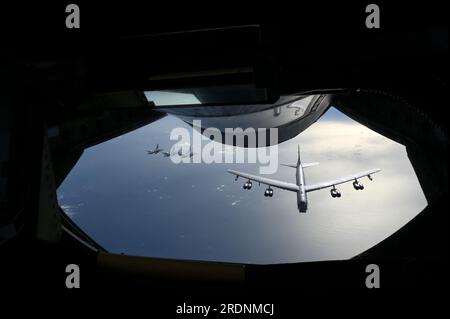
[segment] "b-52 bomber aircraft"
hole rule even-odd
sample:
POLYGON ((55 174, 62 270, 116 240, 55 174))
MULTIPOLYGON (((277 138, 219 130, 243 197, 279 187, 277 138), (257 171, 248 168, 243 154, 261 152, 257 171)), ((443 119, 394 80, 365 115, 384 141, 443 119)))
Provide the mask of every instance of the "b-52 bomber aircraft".
POLYGON ((377 168, 328 181, 312 185, 307 185, 305 181, 304 168, 320 164, 316 162, 302 164, 300 158, 300 146, 298 146, 298 157, 296 165, 283 165, 289 167, 296 168, 296 184, 277 180, 228 169, 228 172, 236 176, 235 180, 238 180, 239 176, 248 180, 242 187, 247 190, 252 188, 252 181, 258 182, 260 184, 264 184, 268 186, 264 193, 264 196, 269 197, 273 197, 273 191, 272 187, 276 187, 282 189, 292 191, 297 193, 297 203, 299 212, 306 212, 308 206, 307 197, 307 193, 313 191, 331 187, 330 193, 333 198, 340 198, 341 194, 337 188, 336 190, 336 185, 342 184, 348 182, 353 181, 353 187, 357 190, 363 190, 364 186, 357 180, 367 176, 369 180, 372 180, 372 175, 382 170, 377 168))

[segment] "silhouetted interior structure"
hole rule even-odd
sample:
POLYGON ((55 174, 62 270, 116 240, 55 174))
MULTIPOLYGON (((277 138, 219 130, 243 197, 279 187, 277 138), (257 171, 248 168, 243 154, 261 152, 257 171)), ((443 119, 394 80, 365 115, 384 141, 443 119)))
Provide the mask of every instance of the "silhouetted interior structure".
MULTIPOLYGON (((94 287, 145 287, 159 283, 162 291, 170 292, 171 284, 182 284, 200 294, 206 290, 222 293, 227 290, 265 292, 261 287, 296 285, 296 291, 307 293, 332 291, 345 287, 364 290, 364 267, 371 261, 391 268, 385 279, 386 285, 403 290, 427 287, 433 289, 442 284, 441 272, 448 263, 448 140, 445 117, 438 107, 447 103, 448 31, 440 19, 422 18, 421 24, 407 30, 391 28, 393 18, 386 17, 386 32, 361 30, 352 19, 336 26, 331 14, 324 15, 322 28, 304 33, 311 20, 285 19, 279 23, 271 22, 223 23, 135 24, 125 31, 112 30, 106 37, 101 31, 70 37, 64 32, 42 38, 25 37, 34 50, 25 50, 22 43, 11 42, 0 65, 1 127, 1 172, 0 225, 1 281, 19 286, 27 281, 20 274, 27 271, 27 260, 36 260, 43 274, 35 281, 63 288, 65 264, 76 262, 86 269, 86 285, 94 287), (409 157, 428 201, 428 207, 404 227, 378 245, 349 260, 300 264, 262 266, 158 259, 110 254, 68 219, 57 204, 56 190, 86 148, 150 123, 165 115, 143 96, 146 90, 175 90, 179 92, 194 92, 201 103, 196 109, 221 107, 225 111, 238 107, 245 112, 246 105, 263 105, 270 109, 283 96, 314 94, 323 98, 321 112, 331 105, 375 131, 406 146, 409 157)), ((302 129, 292 124, 289 128, 298 133, 302 129)), ((92 22, 87 16, 85 26, 92 22)))

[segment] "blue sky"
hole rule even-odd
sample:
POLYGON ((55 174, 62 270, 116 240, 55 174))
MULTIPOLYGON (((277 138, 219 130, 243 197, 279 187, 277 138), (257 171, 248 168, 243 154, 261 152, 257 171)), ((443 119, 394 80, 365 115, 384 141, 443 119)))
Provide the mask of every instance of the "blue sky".
MULTIPOLYGON (((279 145, 279 163, 295 163, 297 143, 301 145, 303 162, 318 161, 320 165, 304 169, 307 183, 313 183, 379 166, 383 171, 374 176, 374 181, 362 180, 366 190, 356 192, 350 184, 340 187, 342 198, 332 199, 328 189, 310 193, 308 213, 298 213, 295 193, 275 189, 273 198, 263 197, 264 187, 256 185, 249 192, 242 189, 242 180, 236 181, 225 169, 230 168, 258 174, 258 164, 175 164, 160 154, 147 156, 146 151, 159 143, 160 147, 169 148, 175 143, 168 138, 173 127, 191 128, 176 117, 170 116, 119 137, 85 150, 84 154, 58 190, 59 203, 70 217, 95 240, 112 252, 156 257, 255 263, 259 264, 338 259, 347 259, 369 248, 400 228, 424 208, 427 203, 403 146, 372 131, 331 108, 320 120, 296 137, 279 145)), ((280 166, 277 172, 270 177, 295 183, 295 172, 292 168, 280 166)))

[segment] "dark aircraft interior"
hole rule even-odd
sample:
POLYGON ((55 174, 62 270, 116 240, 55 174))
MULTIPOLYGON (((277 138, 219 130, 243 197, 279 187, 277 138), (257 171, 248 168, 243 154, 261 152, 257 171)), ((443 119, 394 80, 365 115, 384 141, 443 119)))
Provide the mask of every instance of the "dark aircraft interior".
MULTIPOLYGON (((384 292, 401 291, 407 294, 438 294, 439 288, 448 284, 448 176, 447 94, 448 90, 448 29, 442 9, 437 6, 424 9, 413 5, 405 9, 387 5, 382 6, 382 27, 378 30, 364 28, 364 5, 347 6, 300 5, 301 13, 287 12, 282 8, 274 19, 269 15, 233 15, 228 19, 183 19, 179 13, 158 23, 148 11, 138 6, 124 8, 116 4, 98 8, 82 2, 81 29, 73 30, 64 28, 64 6, 30 9, 15 32, 10 31, 17 21, 2 29, 3 39, 0 68, 1 123, 0 280, 2 289, 46 286, 58 290, 65 290, 65 265, 75 263, 82 269, 82 285, 84 289, 144 288, 162 295, 198 296, 233 295, 251 296, 287 294, 292 289, 298 294, 335 294, 342 291, 367 295, 379 293, 364 286, 365 266, 372 263, 385 267, 382 282, 384 292), (220 107, 224 112, 253 105, 274 106, 281 96, 314 94, 322 97, 325 108, 329 105, 373 130, 405 146, 428 203, 427 207, 411 221, 379 244, 348 260, 268 265, 259 265, 152 258, 110 253, 70 220, 58 204, 56 191, 87 148, 134 130, 166 116, 165 112, 155 111, 155 103, 146 99, 143 91, 150 90, 177 92, 194 92, 200 103, 195 109, 220 107), (30 277, 30 264, 37 275, 30 277), (39 13, 47 18, 39 21, 39 13)), ((299 126, 286 123, 285 140, 301 132, 299 126)))

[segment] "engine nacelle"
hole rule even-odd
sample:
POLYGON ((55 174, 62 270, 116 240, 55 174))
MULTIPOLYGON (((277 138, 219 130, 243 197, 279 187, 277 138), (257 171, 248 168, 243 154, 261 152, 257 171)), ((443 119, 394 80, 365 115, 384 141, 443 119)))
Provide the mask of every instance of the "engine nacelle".
POLYGON ((267 197, 272 197, 273 195, 273 189, 271 189, 270 187, 266 189, 264 193, 264 196, 267 197))
POLYGON ((252 188, 252 183, 250 181, 246 181, 248 182, 244 183, 243 188, 248 190, 252 188))
POLYGON ((331 189, 330 193, 333 198, 339 197, 337 198, 341 197, 341 193, 335 188, 331 189))
POLYGON ((354 180, 353 185, 354 189, 357 190, 363 190, 364 188, 363 184, 359 183, 361 182, 355 181, 354 180))

